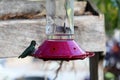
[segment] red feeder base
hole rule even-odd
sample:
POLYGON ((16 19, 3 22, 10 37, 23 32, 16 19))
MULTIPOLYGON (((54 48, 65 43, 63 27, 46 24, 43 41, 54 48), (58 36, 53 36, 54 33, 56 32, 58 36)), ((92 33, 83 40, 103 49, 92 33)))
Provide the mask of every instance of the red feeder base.
POLYGON ((68 60, 66 61, 78 59, 83 59, 89 56, 91 56, 89 57, 93 56, 93 53, 87 53, 82 50, 77 44, 74 40, 45 40, 41 46, 39 46, 38 50, 31 56, 33 56, 37 58, 39 58, 45 60, 68 60))

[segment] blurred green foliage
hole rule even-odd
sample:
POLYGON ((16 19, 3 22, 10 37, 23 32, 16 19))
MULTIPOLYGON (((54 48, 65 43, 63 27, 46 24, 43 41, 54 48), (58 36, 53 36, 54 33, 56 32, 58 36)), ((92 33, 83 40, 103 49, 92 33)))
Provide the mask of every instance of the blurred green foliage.
POLYGON ((120 22, 118 15, 119 15, 118 11, 119 13, 119 9, 118 5, 117 0, 92 0, 96 5, 103 14, 104 12, 105 18, 105 26, 106 32, 109 36, 110 35, 113 33, 114 29, 119 28, 120 25, 117 24, 120 22))
MULTIPOLYGON (((106 32, 109 36, 110 35, 113 33, 114 29, 119 28, 120 30, 120 0, 89 0, 87 1, 92 1, 97 7, 105 16, 105 26, 106 32)), ((80 1, 84 1, 82 0, 77 0, 80 1)))

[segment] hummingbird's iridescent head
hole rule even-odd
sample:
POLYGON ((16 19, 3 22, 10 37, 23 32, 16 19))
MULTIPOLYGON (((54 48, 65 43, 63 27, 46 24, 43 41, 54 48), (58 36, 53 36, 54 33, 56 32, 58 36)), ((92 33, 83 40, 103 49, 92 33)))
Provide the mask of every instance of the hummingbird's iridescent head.
POLYGON ((35 46, 36 45, 36 41, 34 40, 33 40, 30 42, 32 43, 30 44, 35 46))

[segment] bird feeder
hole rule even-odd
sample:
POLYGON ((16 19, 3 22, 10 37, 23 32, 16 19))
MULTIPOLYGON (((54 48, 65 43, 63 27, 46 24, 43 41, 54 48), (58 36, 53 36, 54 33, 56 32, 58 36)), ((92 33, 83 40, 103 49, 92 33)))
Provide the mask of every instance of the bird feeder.
POLYGON ((39 58, 45 60, 68 60, 83 59, 87 57, 93 56, 95 54, 87 52, 86 52, 82 49, 78 45, 74 40, 74 0, 46 0, 46 31, 47 39, 39 46, 37 51, 33 54, 31 55, 37 58, 39 58))

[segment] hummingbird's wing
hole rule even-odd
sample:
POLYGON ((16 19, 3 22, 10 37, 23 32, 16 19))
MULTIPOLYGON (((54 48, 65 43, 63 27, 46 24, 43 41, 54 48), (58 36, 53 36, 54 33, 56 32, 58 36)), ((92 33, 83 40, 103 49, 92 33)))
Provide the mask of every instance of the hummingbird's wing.
POLYGON ((35 51, 35 47, 34 46, 30 46, 26 49, 25 50, 18 58, 24 58, 31 54, 35 51))

